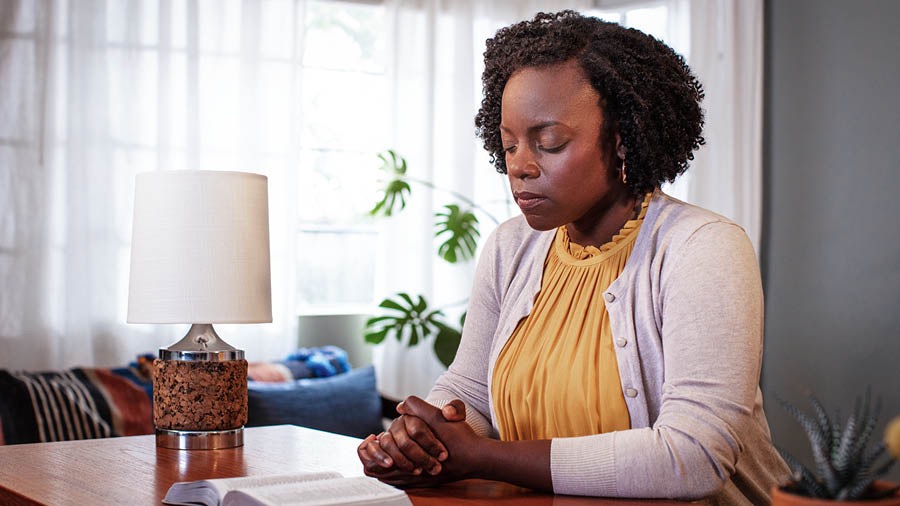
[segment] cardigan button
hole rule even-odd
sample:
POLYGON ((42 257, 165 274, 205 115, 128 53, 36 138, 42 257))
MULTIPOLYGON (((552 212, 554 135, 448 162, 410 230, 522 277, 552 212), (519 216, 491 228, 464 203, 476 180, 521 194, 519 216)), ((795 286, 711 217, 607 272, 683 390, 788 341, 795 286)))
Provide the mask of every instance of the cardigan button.
POLYGON ((605 300, 610 303, 614 302, 616 300, 616 296, 612 293, 607 291, 604 295, 605 300))
POLYGON ((626 338, 620 337, 619 337, 615 339, 615 341, 616 345, 621 348, 626 346, 627 342, 626 338))
POLYGON ((636 389, 632 388, 627 388, 625 391, 625 395, 630 398, 634 398, 638 395, 638 391, 636 389))

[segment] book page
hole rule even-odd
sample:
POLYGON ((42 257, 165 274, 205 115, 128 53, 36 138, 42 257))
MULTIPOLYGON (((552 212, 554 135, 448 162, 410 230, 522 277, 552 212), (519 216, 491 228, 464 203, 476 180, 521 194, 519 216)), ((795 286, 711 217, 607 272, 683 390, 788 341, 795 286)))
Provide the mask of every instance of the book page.
POLYGON ((297 472, 286 474, 213 479, 188 482, 178 482, 172 485, 163 499, 163 503, 175 506, 189 506, 193 505, 218 506, 228 491, 237 489, 280 485, 285 484, 294 484, 300 482, 340 478, 341 474, 334 472, 320 472, 314 473, 297 472))
POLYGON ((247 489, 234 490, 226 493, 221 506, 328 506, 332 505, 357 506, 369 505, 390 506, 411 506, 411 502, 405 492, 368 477, 351 477, 320 480, 291 484, 285 484, 247 489))

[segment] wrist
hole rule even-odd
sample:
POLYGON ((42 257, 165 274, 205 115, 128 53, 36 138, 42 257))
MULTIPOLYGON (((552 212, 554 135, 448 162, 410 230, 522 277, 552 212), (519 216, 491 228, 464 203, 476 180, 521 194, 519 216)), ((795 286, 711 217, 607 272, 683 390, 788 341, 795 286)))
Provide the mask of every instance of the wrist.
POLYGON ((476 447, 477 454, 471 459, 472 463, 471 467, 472 471, 470 478, 478 478, 492 480, 498 480, 497 473, 497 468, 501 465, 499 461, 502 459, 503 446, 502 442, 491 438, 483 437, 478 443, 476 447))
POLYGON ((478 473, 469 477, 475 477, 498 481, 504 481, 529 488, 543 490, 552 490, 550 466, 550 440, 511 441, 507 442, 491 439, 483 439, 477 447, 477 458, 472 459, 472 468, 478 473))

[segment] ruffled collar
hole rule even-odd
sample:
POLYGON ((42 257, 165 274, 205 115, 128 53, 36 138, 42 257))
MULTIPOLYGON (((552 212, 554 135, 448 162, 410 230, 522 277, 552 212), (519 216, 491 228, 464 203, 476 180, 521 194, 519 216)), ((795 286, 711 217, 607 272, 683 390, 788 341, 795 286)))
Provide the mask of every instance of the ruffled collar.
POLYGON ((599 247, 591 246, 583 246, 571 241, 565 226, 558 227, 555 241, 558 254, 563 255, 569 259, 577 261, 592 259, 599 256, 606 256, 629 242, 642 223, 646 214, 652 194, 648 193, 642 202, 640 211, 637 218, 627 221, 616 235, 609 241, 599 247))

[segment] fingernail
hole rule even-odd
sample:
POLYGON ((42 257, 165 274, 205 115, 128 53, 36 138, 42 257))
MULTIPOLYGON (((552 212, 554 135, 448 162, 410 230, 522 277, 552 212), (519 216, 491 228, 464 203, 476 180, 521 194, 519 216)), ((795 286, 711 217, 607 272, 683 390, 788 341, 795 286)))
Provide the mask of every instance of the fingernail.
POLYGON ((433 475, 437 475, 441 470, 441 468, 440 464, 436 464, 429 469, 429 474, 433 475))
POLYGON ((422 471, 422 469, 420 468, 416 468, 413 470, 413 474, 416 475, 420 475, 422 471))
POLYGON ((385 459, 384 457, 381 461, 385 467, 389 467, 392 466, 393 463, 391 458, 387 457, 385 459))
POLYGON ((448 456, 447 452, 443 451, 439 454, 438 459, 440 461, 444 461, 446 460, 448 456))

